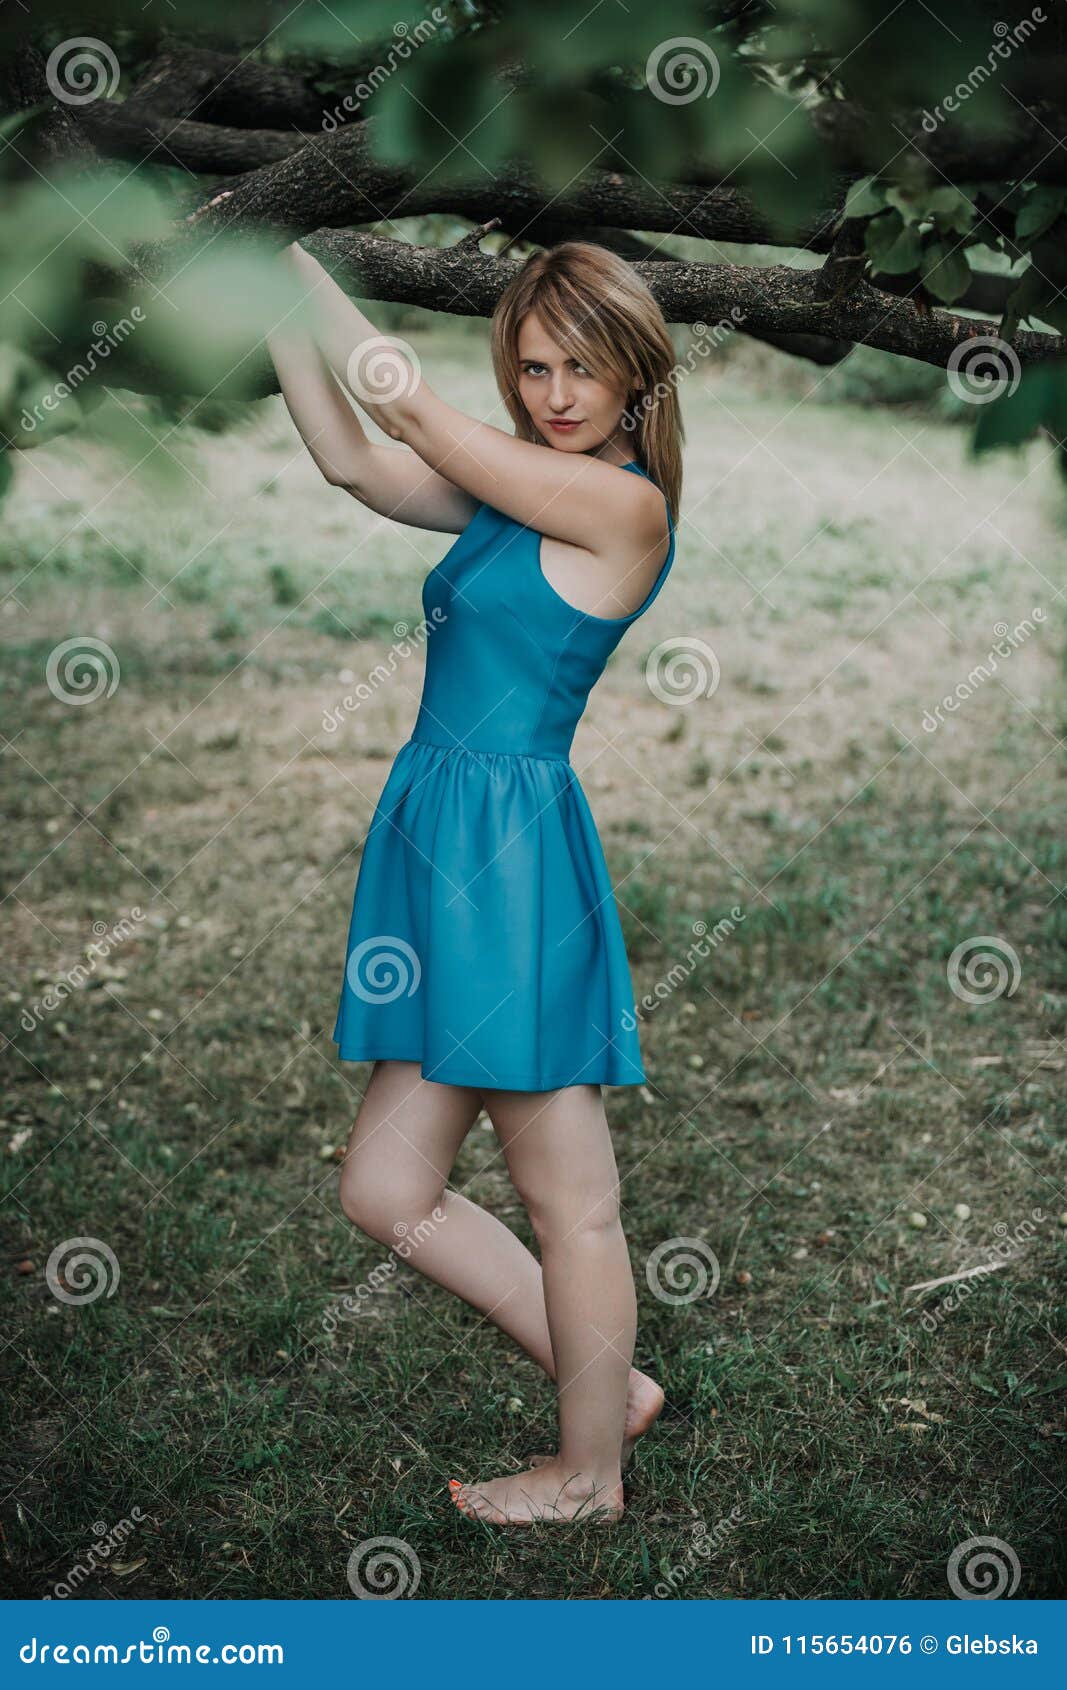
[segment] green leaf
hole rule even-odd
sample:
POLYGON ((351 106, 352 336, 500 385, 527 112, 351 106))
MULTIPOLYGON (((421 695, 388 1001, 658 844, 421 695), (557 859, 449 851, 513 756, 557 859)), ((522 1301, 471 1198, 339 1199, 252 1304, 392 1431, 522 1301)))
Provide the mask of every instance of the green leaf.
POLYGON ((944 233, 966 234, 973 228, 977 214, 977 209, 972 200, 957 187, 945 186, 931 190, 926 197, 926 207, 938 230, 944 233))
POLYGON ((964 250, 940 240, 933 240, 923 253, 921 268, 923 282, 928 292, 944 303, 949 304, 962 296, 966 291, 971 279, 971 270, 964 250))
POLYGON ((1061 333, 1067 332, 1067 252, 1060 238, 1046 235, 1036 241, 1030 255, 1031 261, 1009 298, 1002 317, 1001 332, 1005 337, 1014 334, 1022 320, 1036 321, 1050 324, 1061 333))
POLYGON ((1029 318, 1039 302, 1044 287, 1038 273, 1032 266, 1022 273, 1017 285, 1007 297, 1001 319, 1000 330, 1002 338, 1010 340, 1017 332, 1022 321, 1029 318))
POLYGON ((921 221, 926 214, 918 194, 913 188, 894 184, 886 193, 886 203, 901 213, 903 221, 907 224, 915 224, 921 221))
POLYGON ((52 100, 44 100, 30 107, 22 109, 6 116, 0 122, 0 140, 8 140, 16 134, 27 123, 40 114, 50 109, 52 105, 52 100))
POLYGON ((884 187, 879 186, 874 176, 868 176, 853 183, 849 188, 843 215, 848 218, 870 217, 881 211, 886 205, 886 191, 884 187))
POLYGON ((905 227, 899 211, 893 209, 870 221, 865 232, 865 248, 872 260, 872 270, 876 273, 905 274, 917 269, 922 253, 922 242, 916 227, 905 227))
POLYGON ((1055 374, 1051 367, 1037 366, 1025 371, 1016 390, 984 406, 979 412, 971 448, 976 455, 1003 446, 1019 446, 1032 435, 1056 404, 1053 388, 1055 374))
POLYGON ((1016 215, 1015 236, 1018 243, 1026 245, 1050 229, 1062 213, 1067 202, 1067 190, 1052 185, 1038 184, 1030 190, 1024 203, 1016 215))

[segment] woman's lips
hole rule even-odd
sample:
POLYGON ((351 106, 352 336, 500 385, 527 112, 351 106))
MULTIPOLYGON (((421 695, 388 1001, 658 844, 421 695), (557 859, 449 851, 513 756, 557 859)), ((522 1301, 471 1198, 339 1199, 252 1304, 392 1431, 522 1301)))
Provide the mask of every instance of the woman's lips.
POLYGON ((549 419, 549 424, 552 428, 560 432, 569 432, 582 425, 578 420, 549 419))

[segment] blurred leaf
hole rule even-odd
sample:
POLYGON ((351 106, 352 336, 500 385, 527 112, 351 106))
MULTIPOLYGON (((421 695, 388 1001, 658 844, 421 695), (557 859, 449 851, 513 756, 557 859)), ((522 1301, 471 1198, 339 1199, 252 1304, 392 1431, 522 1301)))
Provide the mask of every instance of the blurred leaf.
POLYGON ((870 217, 885 209, 887 192, 884 186, 879 185, 875 177, 867 176, 851 184, 847 194, 844 214, 846 218, 870 217))
POLYGON ((138 356, 159 362, 180 384, 183 392, 237 397, 246 392, 252 374, 251 355, 262 356, 262 337, 290 311, 297 296, 292 281, 279 265, 276 251, 265 246, 229 246, 219 242, 196 253, 173 278, 165 281, 155 295, 144 294, 139 302, 145 318, 135 337, 138 356))
POLYGON ((957 187, 943 186, 929 191, 926 196, 926 208, 939 231, 947 233, 967 234, 974 226, 978 211, 971 197, 957 187))
POLYGON ((865 248, 871 258, 873 273, 906 274, 918 268, 922 254, 922 243, 917 227, 905 226, 899 210, 893 209, 883 213, 868 224, 865 233, 865 248))
POLYGON ((945 241, 933 240, 926 248, 922 256, 921 273, 924 285, 929 293, 948 305, 963 295, 969 286, 971 278, 971 269, 964 250, 945 241))
POLYGON ((1050 362, 1025 369, 1016 390, 984 406, 979 415, 971 447, 977 454, 1004 446, 1018 446, 1031 437, 1039 427, 1045 426, 1058 441, 1067 438, 1067 362, 1050 362))
POLYGON ((50 99, 7 115, 0 119, 0 140, 9 141, 18 133, 21 128, 43 113, 52 109, 52 101, 50 99))
POLYGON ((1022 245, 1028 245, 1032 240, 1046 232, 1054 224, 1061 214, 1067 201, 1067 190, 1050 184, 1037 184, 1030 188, 1025 201, 1017 213, 1015 228, 1016 240, 1022 245))

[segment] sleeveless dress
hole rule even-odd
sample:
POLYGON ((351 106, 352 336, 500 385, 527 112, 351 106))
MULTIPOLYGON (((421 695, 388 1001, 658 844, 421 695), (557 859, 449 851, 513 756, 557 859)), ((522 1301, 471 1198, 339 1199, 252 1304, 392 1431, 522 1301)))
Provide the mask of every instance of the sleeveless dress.
MULTIPOLYGON (((424 584, 421 598, 428 627, 424 685, 413 733, 396 754, 365 840, 351 914, 345 971, 333 1037, 342 1060, 396 1059, 419 1062, 423 1079, 478 1088, 546 1090, 590 1082, 622 1087, 644 1081, 628 958, 597 826, 568 754, 589 694, 625 631, 657 598, 673 561, 676 538, 668 509, 669 549, 652 589, 636 611, 613 619, 582 612, 559 596, 540 569, 540 534, 483 502, 424 584)), ((648 475, 633 461, 622 468, 648 475)))

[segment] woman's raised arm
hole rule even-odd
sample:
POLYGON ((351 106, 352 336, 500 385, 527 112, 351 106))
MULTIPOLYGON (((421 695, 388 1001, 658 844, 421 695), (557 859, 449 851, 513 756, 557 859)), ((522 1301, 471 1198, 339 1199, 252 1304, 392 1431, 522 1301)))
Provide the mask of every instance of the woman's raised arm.
POLYGON ((382 335, 312 256, 295 244, 288 250, 306 286, 311 310, 310 329, 330 368, 372 419, 389 435, 410 447, 427 466, 479 501, 492 506, 538 532, 586 548, 591 554, 618 558, 623 551, 647 552, 664 538, 663 496, 646 478, 627 474, 619 467, 583 453, 570 454, 524 441, 459 411, 433 392, 387 334, 382 335), (392 368, 397 378, 376 397, 369 374, 376 364, 392 368))
POLYGON ((312 337, 295 312, 266 337, 286 407, 312 458, 327 482, 345 490, 367 507, 396 520, 432 530, 460 533, 477 510, 477 501, 432 470, 410 449, 374 445, 369 441, 357 415, 312 337))

